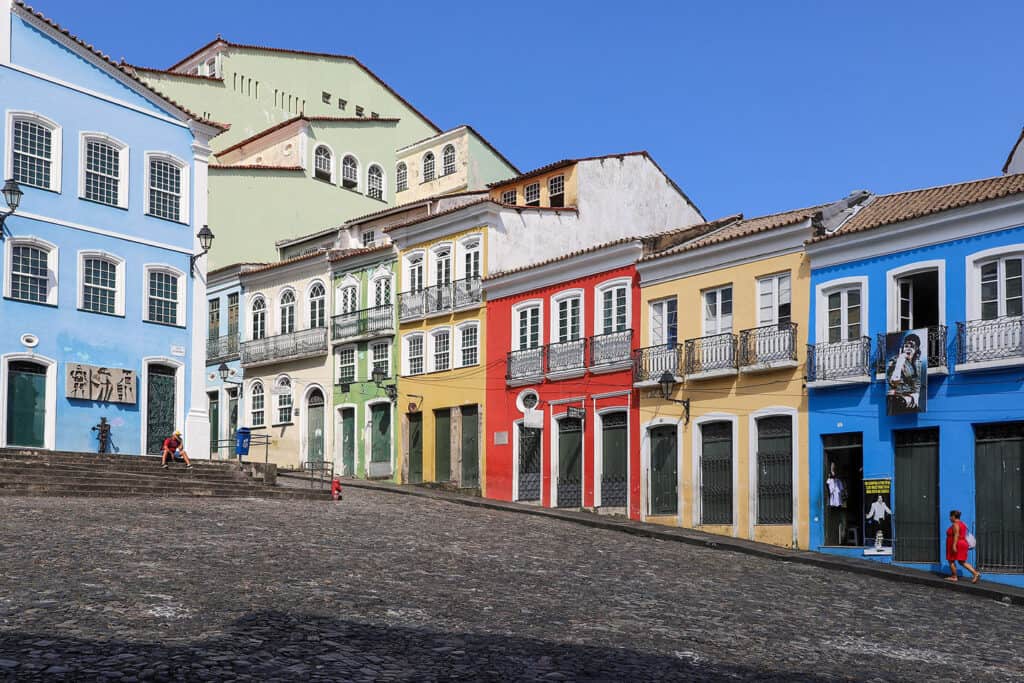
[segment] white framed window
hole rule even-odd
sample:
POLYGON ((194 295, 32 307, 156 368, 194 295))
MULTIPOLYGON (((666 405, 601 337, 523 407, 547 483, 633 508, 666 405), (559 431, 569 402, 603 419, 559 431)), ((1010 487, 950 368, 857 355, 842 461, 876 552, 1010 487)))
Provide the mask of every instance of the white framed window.
POLYGON ((369 247, 374 243, 376 238, 374 230, 367 230, 361 235, 362 243, 363 247, 369 247))
POLYGON ((324 285, 320 282, 316 282, 310 287, 308 296, 309 306, 309 329, 326 327, 326 294, 324 285))
POLYGON ((548 182, 549 204, 552 207, 563 207, 565 204, 565 183, 563 174, 549 178, 548 182))
POLYGON ((318 145, 315 150, 314 155, 314 177, 323 180, 330 182, 334 182, 334 176, 333 155, 330 149, 327 145, 318 145))
POLYGON ((343 286, 339 291, 338 312, 340 314, 352 313, 358 310, 358 288, 353 285, 343 286))
POLYGON ((430 372, 450 370, 451 366, 451 334, 449 329, 443 328, 431 332, 430 337, 430 349, 431 353, 430 372))
POLYGON ((251 309, 251 340, 257 340, 266 338, 266 301, 262 296, 258 296, 253 301, 251 309))
POLYGON ((452 279, 452 249, 451 245, 446 245, 436 249, 433 254, 433 259, 435 268, 434 279, 434 285, 440 285, 449 284, 452 279))
POLYGON ((20 111, 8 111, 7 116, 7 136, 8 144, 5 157, 5 178, 12 178, 22 185, 57 192, 61 192, 62 128, 53 121, 37 113, 20 111))
POLYGON ((732 286, 729 285, 702 291, 703 311, 703 334, 707 336, 732 332, 732 286))
POLYGON ((552 332, 549 336, 554 341, 563 342, 579 340, 583 335, 583 307, 582 292, 577 290, 570 292, 563 292, 553 298, 552 303, 554 319, 552 332))
POLYGON ((758 325, 770 325, 775 324, 784 325, 791 322, 791 273, 785 272, 758 278, 757 283, 758 305, 758 325))
POLYGON ((279 308, 279 334, 289 334, 295 332, 295 294, 293 290, 287 289, 280 295, 279 308))
POLYGON ((528 301, 517 305, 513 309, 513 340, 514 350, 523 350, 535 348, 543 345, 542 327, 541 322, 543 318, 543 307, 541 302, 535 301, 528 301))
POLYGON ((533 183, 528 185, 524 189, 524 198, 527 206, 540 206, 540 183, 533 183))
POLYGON ((292 422, 293 393, 292 381, 287 375, 281 375, 275 381, 274 397, 276 405, 275 418, 274 425, 289 424, 292 422))
POLYGON ((78 251, 78 308, 85 311, 120 316, 125 316, 125 260, 112 254, 100 251, 78 251))
POLYGON ((481 263, 481 238, 477 236, 472 236, 461 241, 460 244, 462 255, 462 268, 461 277, 465 279, 478 279, 482 276, 481 263))
POLYGON ((860 339, 863 335, 861 304, 862 298, 862 289, 858 286, 854 286, 835 289, 826 295, 826 306, 827 342, 835 343, 860 339))
POLYGON ((87 200, 122 208, 128 208, 128 182, 129 170, 128 145, 103 133, 81 133, 80 141, 79 196, 87 200))
POLYGON ((342 186, 349 189, 358 189, 358 162, 354 156, 350 155, 346 155, 342 161, 342 186))
POLYGON ((649 302, 650 320, 650 346, 660 345, 671 346, 678 344, 677 297, 672 297, 655 301, 649 302))
POLYGON ((454 174, 456 170, 456 153, 454 145, 449 144, 444 147, 442 152, 443 164, 443 175, 447 175, 454 174))
POLYGON ((461 367, 474 366, 479 364, 479 323, 476 321, 470 321, 456 326, 456 366, 461 367))
POLYGON ((384 201, 384 180, 382 168, 378 165, 374 164, 369 167, 367 178, 367 195, 371 198, 384 201))
POLYGON ((389 342, 376 342, 371 345, 371 372, 378 369, 383 371, 385 377, 391 377, 390 365, 391 345, 389 342))
POLYGON ((160 152, 145 152, 145 181, 144 210, 146 214, 159 218, 184 223, 189 222, 189 179, 188 166, 185 162, 173 155, 160 152))
POLYGON ((417 252, 406 257, 406 270, 408 286, 406 291, 419 291, 423 289, 424 285, 424 268, 425 254, 422 252, 417 252))
POLYGON ((383 306, 392 304, 392 277, 385 276, 373 279, 374 303, 375 306, 383 306))
POLYGON ((263 383, 258 380, 252 383, 250 391, 250 423, 252 427, 261 427, 265 425, 265 393, 263 383))
POLYGON ((1022 263, 1024 263, 1024 254, 1014 254, 982 262, 978 265, 980 300, 980 319, 987 320, 1011 316, 1021 316, 1024 312, 1022 294, 1022 263))
POLYGON ((517 202, 517 191, 514 189, 502 192, 501 197, 501 203, 509 205, 515 205, 517 202))
POLYGON ((336 352, 337 366, 337 383, 352 383, 356 381, 356 349, 354 346, 340 347, 336 352))
POLYGON ((627 279, 621 279, 599 284, 596 291, 597 301, 595 323, 595 334, 607 334, 630 329, 631 322, 631 281, 627 279))
POLYGON ((56 245, 35 237, 10 237, 0 243, 5 245, 4 296, 16 300, 56 306, 58 302, 58 249, 56 245))
POLYGON ((396 191, 400 192, 408 190, 408 169, 406 163, 402 162, 396 166, 396 191))
POLYGON ((184 273, 169 265, 144 265, 144 302, 145 320, 155 323, 178 326, 184 325, 185 317, 185 285, 184 273))
POLYGON ((421 374, 425 371, 424 358, 424 333, 413 333, 402 338, 405 349, 404 357, 405 361, 404 375, 417 375, 421 374))
POLYGON ((434 180, 435 176, 435 157, 433 152, 429 151, 422 156, 422 182, 426 182, 434 180))

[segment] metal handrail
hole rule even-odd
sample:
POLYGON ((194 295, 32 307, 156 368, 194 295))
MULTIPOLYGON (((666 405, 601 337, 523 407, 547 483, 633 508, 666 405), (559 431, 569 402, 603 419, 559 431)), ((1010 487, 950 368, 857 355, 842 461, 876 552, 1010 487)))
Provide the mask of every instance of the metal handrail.
MULTIPOLYGON (((254 446, 263 446, 265 451, 264 464, 269 463, 269 446, 271 442, 270 436, 266 434, 250 433, 250 455, 254 446)), ((215 450, 219 452, 222 448, 230 448, 234 451, 237 441, 235 437, 224 439, 211 440, 211 451, 215 450)), ((242 461, 241 457, 236 456, 240 465, 242 461)))
POLYGON ((331 317, 331 338, 335 341, 368 334, 391 332, 395 329, 394 304, 383 304, 354 311, 341 313, 331 317))
POLYGON ((450 311, 482 302, 481 277, 474 276, 447 283, 443 283, 399 293, 399 318, 403 320, 450 311))
POLYGON ((207 361, 211 362, 231 359, 239 355, 240 346, 240 342, 237 331, 235 333, 207 339, 207 361))
POLYGON ((1005 316, 1000 318, 962 322, 957 322, 957 363, 971 363, 1024 357, 1024 316, 1005 316))
POLYGON ((797 361, 797 323, 791 322, 785 322, 745 329, 740 332, 738 346, 738 366, 743 367, 779 361, 797 361))
POLYGON ((633 332, 632 328, 618 331, 591 336, 589 340, 590 351, 589 356, 589 366, 593 367, 625 361, 631 359, 633 332))
POLYGON ((633 354, 633 368, 634 382, 657 382, 666 370, 675 376, 681 376, 683 367, 682 356, 683 346, 676 343, 671 344, 664 344, 638 349, 633 354))
POLYGON ((583 369, 585 365, 584 360, 586 341, 583 337, 578 339, 570 340, 548 344, 545 354, 547 362, 547 372, 559 372, 583 369))
POLYGON ((305 461, 301 463, 301 468, 304 472, 308 471, 310 474, 309 480, 311 489, 315 482, 319 482, 321 488, 333 479, 334 471, 334 466, 333 461, 322 460, 324 461, 313 462, 305 461))
POLYGON ((871 341, 869 337, 864 336, 858 339, 842 342, 822 342, 807 345, 806 373, 808 382, 849 378, 867 375, 871 364, 871 341))
POLYGON ((544 372, 545 347, 539 346, 531 348, 508 352, 507 359, 506 379, 510 380, 537 377, 542 377, 544 372))
POLYGON ((685 370, 687 375, 714 370, 736 368, 736 335, 732 333, 722 333, 685 340, 685 370))
POLYGON ((241 355, 242 365, 269 360, 279 360, 311 354, 325 353, 327 349, 327 328, 315 328, 243 342, 241 349, 241 355))

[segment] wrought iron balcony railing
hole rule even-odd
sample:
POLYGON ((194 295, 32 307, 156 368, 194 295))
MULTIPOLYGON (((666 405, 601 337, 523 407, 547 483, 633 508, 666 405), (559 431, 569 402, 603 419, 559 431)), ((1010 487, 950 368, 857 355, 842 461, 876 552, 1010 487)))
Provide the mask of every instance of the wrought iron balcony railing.
POLYGON ((797 360, 797 323, 786 322, 742 330, 739 335, 738 350, 738 362, 741 368, 776 365, 797 360))
POLYGON ((668 370, 674 377, 681 377, 683 373, 683 367, 682 356, 683 346, 675 343, 658 345, 639 349, 633 353, 633 371, 635 383, 646 382, 658 382, 664 372, 668 370))
MULTIPOLYGON (((927 368, 947 368, 947 327, 943 325, 936 325, 927 328, 928 332, 926 351, 927 363, 927 368)), ((888 363, 892 358, 887 356, 886 344, 887 336, 884 332, 876 335, 876 346, 875 353, 877 374, 885 374, 888 363)))
POLYGON ((286 360, 323 354, 327 352, 327 328, 314 328, 245 342, 241 345, 241 361, 243 365, 248 365, 286 360))
POLYGON ((359 337, 364 335, 385 334, 393 332, 395 328, 393 312, 394 308, 391 303, 370 308, 339 314, 332 317, 331 322, 331 338, 335 341, 359 337))
POLYGON ((597 335, 590 337, 590 348, 589 367, 597 368, 622 362, 629 361, 631 357, 632 333, 631 329, 597 335))
POLYGON ((240 343, 237 332, 216 338, 208 338, 207 343, 207 363, 223 361, 236 358, 239 354, 240 343))
POLYGON ((558 342, 547 345, 546 357, 547 361, 547 373, 567 372, 584 369, 585 365, 584 361, 585 339, 580 339, 558 342))
POLYGON ((996 365, 1001 361, 1016 364, 1024 360, 1024 316, 1009 316, 988 320, 979 320, 957 323, 957 364, 985 363, 996 365))
POLYGON ((460 309, 480 303, 482 299, 481 281, 479 277, 464 278, 451 283, 428 286, 422 289, 404 292, 399 294, 399 315, 401 320, 405 320, 428 316, 460 309))
POLYGON ((507 366, 506 379, 511 381, 542 378, 544 373, 545 347, 536 347, 534 348, 512 351, 507 354, 507 366))
POLYGON ((871 339, 865 336, 858 339, 842 342, 823 342, 807 345, 807 381, 812 382, 839 381, 865 377, 869 375, 871 360, 871 339))
POLYGON ((689 376, 716 371, 726 371, 736 369, 736 335, 729 333, 719 334, 685 340, 685 374, 689 376))

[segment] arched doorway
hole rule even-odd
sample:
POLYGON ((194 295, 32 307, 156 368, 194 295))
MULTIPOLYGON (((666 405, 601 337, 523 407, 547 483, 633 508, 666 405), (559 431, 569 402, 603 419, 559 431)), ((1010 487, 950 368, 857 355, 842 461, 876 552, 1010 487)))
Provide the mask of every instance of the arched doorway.
POLYGON ((313 388, 307 396, 306 415, 307 424, 306 455, 306 463, 324 463, 324 418, 325 402, 323 392, 318 388, 313 388))
POLYGON ((171 436, 176 429, 177 387, 177 367, 158 363, 151 363, 147 365, 146 408, 146 454, 161 454, 164 439, 171 436))

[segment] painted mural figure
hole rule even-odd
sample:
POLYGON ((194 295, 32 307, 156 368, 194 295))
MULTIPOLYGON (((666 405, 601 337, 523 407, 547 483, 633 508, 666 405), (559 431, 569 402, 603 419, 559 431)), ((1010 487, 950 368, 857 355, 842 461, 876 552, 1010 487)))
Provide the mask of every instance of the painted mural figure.
POLYGON ((895 414, 913 412, 923 412, 925 408, 924 391, 925 379, 921 349, 921 337, 915 332, 908 332, 903 338, 896 354, 889 362, 886 371, 888 413, 895 414))
POLYGON ((79 364, 75 364, 70 372, 70 377, 72 382, 72 386, 70 394, 72 398, 77 398, 89 400, 91 396, 90 379, 89 371, 79 364))
POLYGON ((114 384, 111 378, 111 373, 109 369, 105 367, 100 367, 96 371, 92 376, 93 395, 92 398, 97 401, 104 402, 109 402, 113 394, 114 384))

